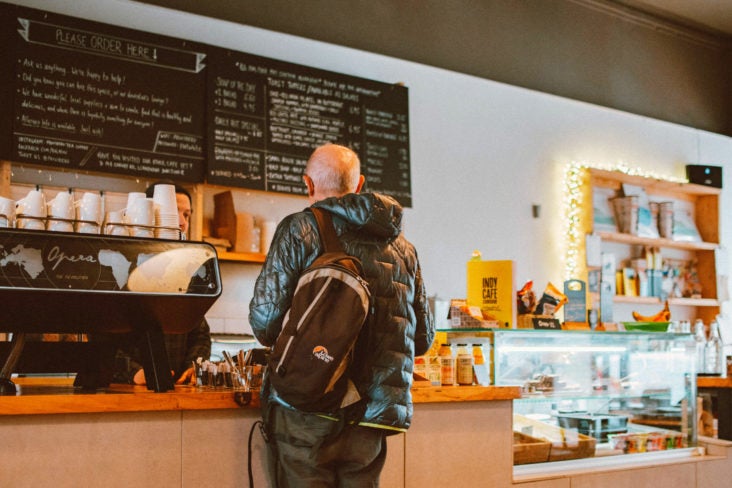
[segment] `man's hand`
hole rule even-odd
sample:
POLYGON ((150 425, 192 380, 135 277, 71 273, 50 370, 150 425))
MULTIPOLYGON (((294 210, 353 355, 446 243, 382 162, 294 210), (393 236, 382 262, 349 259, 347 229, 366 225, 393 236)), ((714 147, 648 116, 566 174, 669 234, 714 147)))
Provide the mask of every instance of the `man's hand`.
POLYGON ((195 384, 195 375, 194 368, 192 367, 187 369, 183 372, 181 376, 175 383, 181 385, 184 384, 195 384))

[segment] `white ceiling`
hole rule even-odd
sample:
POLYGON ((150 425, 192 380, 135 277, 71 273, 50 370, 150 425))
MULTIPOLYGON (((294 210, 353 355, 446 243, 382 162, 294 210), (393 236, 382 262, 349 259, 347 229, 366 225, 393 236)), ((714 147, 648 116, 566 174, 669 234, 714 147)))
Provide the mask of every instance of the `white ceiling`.
POLYGON ((656 15, 678 22, 715 31, 732 36, 732 0, 615 0, 616 2, 656 15))

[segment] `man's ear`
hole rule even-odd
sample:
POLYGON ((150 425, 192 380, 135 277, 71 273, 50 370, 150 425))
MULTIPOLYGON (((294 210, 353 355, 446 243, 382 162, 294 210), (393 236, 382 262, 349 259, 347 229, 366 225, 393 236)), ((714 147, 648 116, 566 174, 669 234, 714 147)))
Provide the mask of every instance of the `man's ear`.
POLYGON ((308 191, 308 196, 313 198, 315 190, 314 185, 314 184, 311 178, 307 175, 303 175, 303 180, 305 183, 307 187, 308 191))
POLYGON ((364 175, 360 175, 358 184, 354 193, 360 193, 361 190, 365 182, 365 178, 364 175))

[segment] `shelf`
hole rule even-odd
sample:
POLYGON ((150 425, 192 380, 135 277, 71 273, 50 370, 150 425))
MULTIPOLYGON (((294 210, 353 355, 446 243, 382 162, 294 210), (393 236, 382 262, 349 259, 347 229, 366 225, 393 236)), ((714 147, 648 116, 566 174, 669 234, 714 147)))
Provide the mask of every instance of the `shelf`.
POLYGON ((675 241, 670 239, 656 238, 648 238, 624 233, 602 232, 597 233, 603 241, 632 245, 639 245, 653 247, 671 248, 694 251, 715 250, 719 248, 719 244, 704 242, 691 242, 675 241))
MULTIPOLYGON (((717 299, 709 298, 669 298, 668 301, 670 306, 703 307, 715 307, 719 306, 719 302, 717 299)), ((613 299, 614 303, 619 303, 643 305, 661 305, 662 303, 661 299, 657 297, 644 297, 632 296, 616 295, 613 299)))
POLYGON ((595 184, 599 186, 607 186, 614 187, 622 183, 626 183, 661 192, 675 193, 700 196, 705 196, 710 195, 714 196, 722 194, 718 188, 696 184, 676 182, 637 175, 631 175, 613 170, 607 170, 591 168, 590 171, 595 184))
POLYGON ((594 393, 580 392, 572 390, 556 390, 552 391, 529 394, 523 393, 520 399, 521 403, 541 403, 549 401, 555 401, 559 399, 588 400, 635 400, 639 398, 658 398, 663 399, 669 397, 669 393, 665 392, 659 393, 652 393, 624 391, 606 391, 594 393))
POLYGON ((248 263, 264 263, 266 255, 261 253, 238 253, 223 251, 218 251, 218 257, 219 261, 241 262, 248 263))

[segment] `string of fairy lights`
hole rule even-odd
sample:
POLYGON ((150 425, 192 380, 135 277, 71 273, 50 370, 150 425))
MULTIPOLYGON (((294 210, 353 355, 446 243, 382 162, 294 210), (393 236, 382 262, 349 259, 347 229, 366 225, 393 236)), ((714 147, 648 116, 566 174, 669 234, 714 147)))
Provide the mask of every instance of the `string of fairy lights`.
POLYGON ((564 209, 565 263, 564 269, 565 273, 565 280, 581 278, 577 275, 582 267, 579 261, 582 255, 581 248, 585 239, 584 233, 586 228, 582 221, 584 205, 593 203, 583 201, 588 193, 583 191, 583 186, 587 179, 587 172, 590 168, 595 169, 620 172, 628 175, 637 176, 653 179, 679 183, 688 183, 688 180, 667 175, 663 175, 638 168, 631 167, 621 162, 614 165, 607 165, 573 161, 565 166, 564 175, 564 209))

